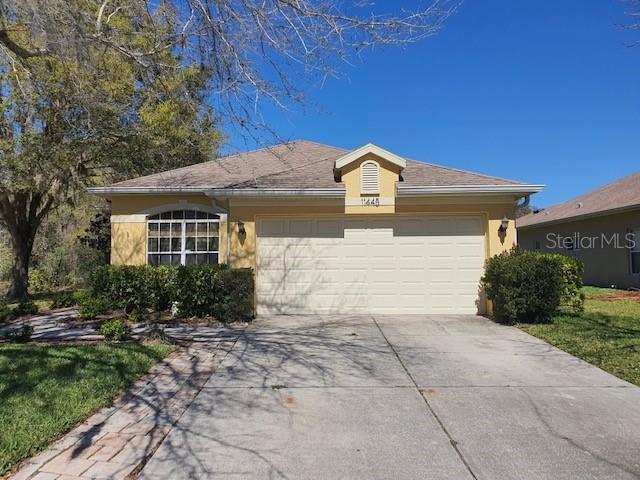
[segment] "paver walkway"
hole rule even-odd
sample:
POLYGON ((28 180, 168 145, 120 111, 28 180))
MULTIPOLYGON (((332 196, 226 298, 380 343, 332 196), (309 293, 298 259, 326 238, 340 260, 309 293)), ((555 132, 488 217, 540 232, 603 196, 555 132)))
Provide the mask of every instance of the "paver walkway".
POLYGON ((149 373, 117 399, 112 407, 103 409, 40 454, 32 458, 14 475, 12 479, 57 480, 100 478, 123 479, 136 474, 155 451, 237 340, 238 330, 222 333, 217 328, 217 339, 213 340, 213 329, 205 342, 195 342, 173 354, 151 369, 149 373))

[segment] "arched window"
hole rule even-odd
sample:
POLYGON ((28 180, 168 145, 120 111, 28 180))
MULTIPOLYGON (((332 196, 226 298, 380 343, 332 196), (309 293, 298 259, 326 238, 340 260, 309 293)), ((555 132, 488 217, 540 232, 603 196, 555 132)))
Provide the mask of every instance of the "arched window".
POLYGON ((215 214, 192 210, 173 210, 149 216, 147 220, 147 263, 151 265, 170 265, 215 264, 219 262, 219 216, 215 214))
POLYGON ((360 168, 361 174, 361 194, 379 194, 379 167, 378 163, 371 161, 367 161, 362 163, 360 168))

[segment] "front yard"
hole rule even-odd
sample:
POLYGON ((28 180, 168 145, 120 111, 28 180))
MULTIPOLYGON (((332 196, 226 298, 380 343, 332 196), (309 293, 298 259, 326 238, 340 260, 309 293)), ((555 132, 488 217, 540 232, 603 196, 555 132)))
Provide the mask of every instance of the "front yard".
POLYGON ((640 385, 640 294, 618 290, 592 287, 583 287, 586 297, 584 314, 578 315, 563 314, 556 316, 551 324, 519 324, 523 330, 552 344, 561 349, 636 385, 640 385))
POLYGON ((0 347, 0 476, 4 474, 22 460, 37 452, 100 408, 108 405, 121 390, 132 383, 173 350, 171 346, 159 345, 125 344, 76 345, 25 345, 5 344, 0 347))

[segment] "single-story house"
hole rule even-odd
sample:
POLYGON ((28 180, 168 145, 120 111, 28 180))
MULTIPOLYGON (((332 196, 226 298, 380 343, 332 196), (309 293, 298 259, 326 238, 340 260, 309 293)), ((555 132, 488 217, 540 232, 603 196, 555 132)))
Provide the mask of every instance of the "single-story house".
POLYGON ((297 141, 91 189, 111 202, 112 248, 111 258, 113 264, 184 264, 225 262, 234 267, 252 267, 255 272, 256 288, 255 313, 482 313, 487 309, 479 288, 485 259, 511 247, 515 241, 514 219, 516 203, 542 187, 402 158, 371 143, 352 151, 305 141, 297 141))
POLYGON ((518 242, 523 248, 548 252, 563 253, 577 258, 584 263, 584 282, 589 285, 621 288, 640 287, 640 171, 622 179, 565 202, 545 209, 539 210, 517 219, 518 242))

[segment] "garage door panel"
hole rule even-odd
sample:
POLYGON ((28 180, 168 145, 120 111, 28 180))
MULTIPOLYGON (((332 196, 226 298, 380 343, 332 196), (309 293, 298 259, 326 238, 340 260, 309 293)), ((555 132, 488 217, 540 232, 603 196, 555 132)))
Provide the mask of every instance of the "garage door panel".
POLYGON ((315 220, 315 231, 317 235, 321 237, 338 238, 342 238, 344 234, 343 220, 315 220))
POLYGON ((272 219, 262 219, 258 221, 257 257, 257 295, 258 313, 472 313, 477 311, 478 286, 484 263, 484 242, 483 221, 478 217, 363 217, 272 219))

